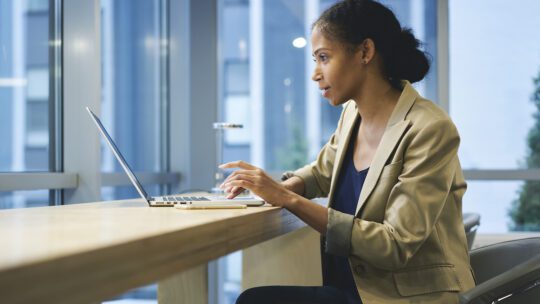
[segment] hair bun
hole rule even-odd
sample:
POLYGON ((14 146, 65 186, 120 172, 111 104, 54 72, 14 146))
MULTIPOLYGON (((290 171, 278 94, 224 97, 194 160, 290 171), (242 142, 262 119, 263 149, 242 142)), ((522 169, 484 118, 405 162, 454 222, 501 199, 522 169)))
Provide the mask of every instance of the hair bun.
POLYGON ((400 49, 409 50, 417 49, 419 47, 420 43, 415 37, 410 28, 403 28, 399 34, 398 43, 400 45, 400 49))
POLYGON ((403 28, 396 38, 393 50, 393 55, 391 60, 391 64, 387 65, 387 73, 393 82, 398 82, 401 80, 407 80, 413 83, 422 80, 429 70, 430 63, 425 53, 419 49, 420 43, 418 39, 416 39, 410 28, 403 28))

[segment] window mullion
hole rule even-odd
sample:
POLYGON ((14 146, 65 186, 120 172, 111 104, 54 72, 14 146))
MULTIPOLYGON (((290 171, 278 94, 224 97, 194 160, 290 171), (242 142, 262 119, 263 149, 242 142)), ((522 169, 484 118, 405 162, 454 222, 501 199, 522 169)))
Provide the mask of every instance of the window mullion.
POLYGON ((100 24, 100 0, 71 0, 63 2, 63 84, 63 136, 64 172, 76 172, 79 178, 79 186, 75 189, 65 191, 65 203, 75 203, 101 200, 100 146, 99 135, 96 129, 85 110, 87 106, 97 113, 101 113, 101 97, 100 24))
POLYGON ((450 78, 449 61, 449 9, 448 0, 438 0, 437 4, 437 78, 438 104, 450 114, 449 93, 449 80, 450 78))
MULTIPOLYGON (((62 112, 62 25, 62 0, 49 0, 49 93, 49 171, 54 172, 63 172, 63 168, 62 133, 63 129, 62 112)), ((49 205, 58 205, 62 204, 63 190, 50 190, 49 205)))

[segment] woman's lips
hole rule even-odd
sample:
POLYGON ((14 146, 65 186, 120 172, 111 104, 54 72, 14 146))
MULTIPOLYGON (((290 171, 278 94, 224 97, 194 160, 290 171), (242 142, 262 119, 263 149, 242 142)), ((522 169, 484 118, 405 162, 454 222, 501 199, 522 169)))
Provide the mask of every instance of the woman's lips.
POLYGON ((323 97, 328 98, 329 94, 328 91, 329 93, 330 88, 325 88, 324 90, 323 88, 321 92, 323 97))

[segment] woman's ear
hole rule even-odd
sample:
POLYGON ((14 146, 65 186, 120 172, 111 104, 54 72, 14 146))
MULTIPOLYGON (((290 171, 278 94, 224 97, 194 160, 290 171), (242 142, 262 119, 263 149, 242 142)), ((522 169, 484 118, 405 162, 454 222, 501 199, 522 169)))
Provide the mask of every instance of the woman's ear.
POLYGON ((375 54, 375 46, 374 42, 371 38, 367 38, 362 42, 360 46, 361 54, 362 54, 361 59, 363 64, 368 64, 374 58, 375 54))

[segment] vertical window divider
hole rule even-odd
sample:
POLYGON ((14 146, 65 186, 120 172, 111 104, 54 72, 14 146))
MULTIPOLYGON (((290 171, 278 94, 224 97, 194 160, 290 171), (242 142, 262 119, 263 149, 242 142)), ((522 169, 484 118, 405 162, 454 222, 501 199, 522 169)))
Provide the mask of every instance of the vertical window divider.
MULTIPOLYGON (((160 61, 160 100, 161 104, 160 135, 160 143, 161 149, 160 154, 160 172, 166 172, 167 173, 171 171, 170 158, 170 144, 169 140, 170 136, 170 97, 169 92, 170 78, 169 67, 170 45, 170 24, 169 20, 170 2, 169 0, 162 0, 160 3, 160 37, 159 41, 160 61)), ((171 193, 172 184, 166 184, 161 187, 161 193, 171 193)))
MULTIPOLYGON (((49 171, 54 172, 63 172, 63 140, 62 136, 63 130, 62 83, 62 71, 63 67, 62 60, 62 22, 63 18, 62 9, 62 0, 49 0, 49 96, 49 121, 49 171)), ((49 205, 61 205, 63 202, 63 190, 59 189, 49 191, 49 205)))
POLYGON ((169 102, 169 117, 171 118, 169 122, 169 155, 174 157, 169 158, 170 171, 182 173, 180 183, 172 185, 171 192, 178 192, 182 189, 187 189, 191 188, 189 174, 191 165, 190 156, 190 150, 186 147, 186 143, 190 141, 190 115, 191 107, 190 102, 191 82, 189 77, 191 68, 190 61, 191 51, 189 46, 190 36, 190 0, 169 0, 169 21, 168 54, 168 69, 169 83, 175 85, 168 88, 169 102))
POLYGON ((101 115, 101 58, 100 23, 100 0, 71 0, 63 1, 62 60, 63 65, 62 74, 63 78, 62 93, 63 101, 62 105, 63 166, 64 172, 74 173, 78 174, 78 186, 74 189, 64 190, 64 204, 101 201, 101 159, 100 138, 98 132, 86 112, 85 107, 90 107, 96 114, 101 115))
POLYGON ((438 0, 437 3, 437 74, 438 102, 441 107, 449 113, 450 113, 449 95, 449 81, 450 77, 449 62, 449 5, 448 0, 438 0))

